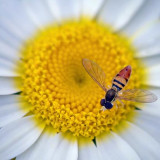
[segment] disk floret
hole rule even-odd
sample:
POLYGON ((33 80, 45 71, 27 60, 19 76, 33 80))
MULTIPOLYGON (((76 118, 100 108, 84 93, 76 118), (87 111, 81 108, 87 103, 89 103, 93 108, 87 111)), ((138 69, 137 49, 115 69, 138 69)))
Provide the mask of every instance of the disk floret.
POLYGON ((106 84, 111 86, 112 79, 120 69, 129 64, 131 65, 133 70, 136 74, 133 74, 126 88, 130 88, 139 87, 142 80, 140 78, 142 74, 140 70, 138 70, 140 63, 133 58, 135 53, 128 40, 120 35, 114 34, 111 29, 96 22, 87 20, 83 20, 79 22, 69 22, 65 23, 60 26, 51 26, 47 27, 42 31, 38 32, 37 35, 28 41, 22 52, 22 62, 19 66, 23 71, 21 72, 22 78, 22 97, 30 105, 30 113, 35 115, 39 119, 43 120, 46 124, 50 126, 57 132, 63 132, 70 131, 75 136, 93 137, 97 136, 105 131, 113 130, 118 125, 121 120, 126 118, 126 117, 133 109, 130 102, 125 102, 125 107, 122 107, 120 103, 117 109, 114 105, 111 110, 101 111, 100 99, 104 98, 105 93, 87 74, 82 65, 82 59, 87 58, 91 59, 101 66, 101 68, 105 71, 107 79, 106 84))

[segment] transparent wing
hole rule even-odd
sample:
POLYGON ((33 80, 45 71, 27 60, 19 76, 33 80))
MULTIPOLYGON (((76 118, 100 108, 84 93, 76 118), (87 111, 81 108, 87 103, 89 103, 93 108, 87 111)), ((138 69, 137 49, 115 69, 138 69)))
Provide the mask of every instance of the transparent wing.
POLYGON ((105 91, 107 91, 106 87, 105 86, 105 81, 106 77, 105 74, 101 68, 94 62, 88 59, 83 59, 83 60, 82 62, 85 69, 95 82, 105 91))
POLYGON ((149 103, 153 102, 157 100, 157 96, 152 93, 149 91, 141 89, 129 89, 131 90, 126 90, 122 92, 122 95, 120 95, 116 98, 123 100, 138 102, 145 103, 149 103))

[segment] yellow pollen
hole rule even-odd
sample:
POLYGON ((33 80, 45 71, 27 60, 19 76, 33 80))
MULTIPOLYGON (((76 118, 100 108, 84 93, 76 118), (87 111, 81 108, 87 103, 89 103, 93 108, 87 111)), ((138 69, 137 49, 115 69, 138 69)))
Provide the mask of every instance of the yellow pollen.
POLYGON ((101 108, 100 101, 105 95, 104 91, 89 77, 82 65, 82 59, 87 58, 97 63, 104 71, 106 75, 106 86, 110 85, 111 87, 112 80, 117 73, 127 65, 132 65, 132 74, 128 84, 124 89, 138 88, 141 84, 142 80, 143 69, 138 69, 142 67, 140 62, 135 59, 134 58, 135 51, 130 44, 129 40, 123 36, 113 33, 111 29, 94 21, 87 20, 83 20, 79 22, 67 22, 58 26, 50 26, 39 32, 27 42, 22 52, 22 61, 17 68, 21 68, 22 82, 21 87, 23 100, 30 104, 30 113, 34 115, 45 122, 45 124, 51 127, 57 132, 70 132, 75 136, 80 136, 92 138, 102 133, 113 129, 118 125, 120 121, 125 119, 130 112, 134 110, 134 107, 131 102, 124 102, 125 106, 123 107, 118 102, 118 109, 115 105, 111 110, 100 111, 101 108))

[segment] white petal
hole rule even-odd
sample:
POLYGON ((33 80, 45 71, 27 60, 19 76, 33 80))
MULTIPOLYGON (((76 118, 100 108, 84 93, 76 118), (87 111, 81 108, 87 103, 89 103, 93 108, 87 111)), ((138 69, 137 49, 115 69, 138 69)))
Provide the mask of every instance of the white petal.
POLYGON ((102 159, 101 155, 99 151, 93 142, 90 140, 90 142, 83 143, 82 141, 82 144, 79 140, 78 147, 78 160, 88 160, 86 159, 91 160, 102 160, 102 159))
POLYGON ((148 57, 155 56, 155 57, 160 55, 160 29, 159 31, 160 26, 160 22, 158 21, 159 22, 155 21, 157 22, 153 22, 150 24, 147 25, 149 26, 144 26, 144 29, 142 29, 136 34, 135 34, 133 38, 132 38, 134 46, 136 47, 138 51, 137 58, 143 58, 148 57))
POLYGON ((1 17, 0 26, 9 33, 13 34, 17 40, 23 40, 24 38, 24 36, 22 30, 21 30, 17 27, 15 22, 9 21, 11 20, 4 17, 3 18, 1 14, 0 16, 1 17))
POLYGON ((81 9, 81 5, 80 0, 67 0, 69 1, 63 0, 47 0, 48 2, 48 6, 50 7, 51 11, 55 18, 59 21, 61 21, 65 19, 69 19, 73 18, 74 19, 78 19, 80 15, 81 9))
MULTIPOLYGON (((52 160, 53 155, 54 155, 57 148, 61 141, 63 141, 63 139, 61 138, 59 134, 53 135, 55 134, 49 133, 45 133, 45 131, 44 131, 36 143, 33 145, 27 150, 16 158, 16 160, 52 160)), ((61 155, 63 153, 62 151, 61 155)))
POLYGON ((152 113, 151 114, 156 116, 160 116, 160 100, 158 99, 157 101, 152 104, 153 103, 149 104, 145 104, 145 107, 141 109, 144 111, 148 113, 152 113))
POLYGON ((0 138, 1 142, 0 149, 0 159, 10 159, 15 157, 23 152, 27 149, 37 140, 41 133, 43 129, 44 128, 39 128, 37 127, 35 122, 33 121, 31 116, 29 116, 15 121, 0 129, 0 138))
POLYGON ((19 97, 19 95, 8 95, 4 96, 0 96, 0 106, 5 105, 16 103, 20 102, 19 97))
POLYGON ((160 24, 159 20, 155 20, 157 21, 151 22, 152 23, 147 25, 142 29, 139 30, 137 34, 135 34, 133 38, 133 42, 135 46, 138 50, 139 54, 138 52, 137 57, 144 58, 142 57, 146 58, 144 57, 158 56, 160 53, 160 32, 159 27, 160 29, 160 24))
POLYGON ((57 148, 52 158, 52 159, 59 160, 65 160, 63 159, 68 160, 77 160, 78 156, 78 147, 77 140, 74 139, 72 142, 72 140, 68 140, 62 137, 61 136, 62 141, 61 142, 57 148))
POLYGON ((102 155, 102 157, 106 157, 106 155, 112 160, 117 160, 121 159, 126 160, 140 160, 140 159, 136 152, 132 149, 130 145, 119 136, 115 133, 111 133, 110 135, 108 134, 105 139, 101 138, 97 138, 97 144, 98 148, 100 151, 102 155))
POLYGON ((4 126, 9 123, 15 120, 19 119, 25 115, 26 113, 26 112, 21 110, 20 105, 22 104, 18 104, 12 103, 14 104, 5 105, 0 107, 0 127, 4 126))
POLYGON ((138 53, 136 57, 139 58, 152 58, 152 56, 158 57, 160 54, 160 40, 158 39, 157 38, 154 42, 144 47, 138 48, 138 53))
POLYGON ((130 19, 134 16, 137 11, 142 5, 144 1, 145 0, 117 0, 107 0, 105 4, 100 13, 98 17, 100 21, 105 22, 111 25, 115 30, 119 30, 120 29, 128 23, 130 19))
POLYGON ((158 0, 146 0, 145 2, 140 9, 136 14, 134 18, 132 19, 124 29, 125 33, 131 36, 135 36, 133 35, 140 30, 145 26, 151 22, 155 21, 153 20, 158 20, 160 12, 160 1, 158 0))
POLYGON ((151 66, 149 67, 147 73, 148 71, 147 75, 148 73, 148 78, 147 82, 145 82, 147 81, 143 82, 143 84, 151 86, 160 87, 160 82, 159 78, 160 72, 160 64, 156 64, 158 65, 151 66))
POLYGON ((143 111, 136 111, 136 118, 134 119, 134 123, 141 128, 151 135, 155 139, 160 143, 160 128, 159 130, 160 122, 160 116, 156 116, 149 113, 147 113, 143 111))
POLYGON ((20 90, 16 87, 15 83, 18 79, 19 78, 7 77, 0 77, 0 95, 6 95, 15 93, 19 91, 20 90))
POLYGON ((139 49, 143 48, 147 48, 148 46, 155 45, 153 44, 158 42, 156 41, 160 39, 160 32, 159 27, 160 29, 160 22, 158 21, 156 21, 150 24, 147 25, 149 26, 144 26, 144 29, 143 29, 137 33, 137 36, 136 34, 133 40, 134 45, 139 49))
POLYGON ((5 59, 8 60, 15 61, 19 59, 19 54, 18 53, 19 51, 7 44, 7 41, 5 44, 4 40, 0 39, 0 57, 5 59))
POLYGON ((147 57, 147 53, 146 51, 145 57, 139 57, 139 58, 148 68, 155 65, 158 65, 160 61, 160 51, 159 54, 148 56, 147 57))
POLYGON ((24 8, 25 8, 28 15, 31 19, 37 26, 41 28, 42 27, 46 25, 54 22, 55 20, 55 18, 54 18, 49 10, 49 6, 47 5, 47 1, 41 0, 33 0, 35 1, 29 0, 25 0, 21 1, 24 3, 24 8))
POLYGON ((19 97, 18 95, 10 95, 8 96, 0 96, 0 127, 4 126, 9 123, 10 123, 15 120, 19 119, 25 115, 28 111, 23 109, 22 110, 23 104, 24 103, 20 102, 19 97))
POLYGON ((146 159, 152 159, 156 160, 160 159, 159 148, 160 148, 160 144, 152 137, 146 132, 138 127, 128 122, 126 122, 127 127, 120 135, 124 140, 128 142, 128 143, 137 153, 140 157, 140 158, 145 160, 146 159))
POLYGON ((7 60, 0 58, 0 76, 3 76, 14 77, 18 76, 18 73, 16 73, 15 68, 16 68, 14 63, 8 60, 7 60))
POLYGON ((94 16, 96 16, 105 2, 105 0, 93 0, 95 1, 91 0, 82 0, 82 13, 84 16, 88 16, 92 18, 94 18, 94 16))
POLYGON ((16 48, 22 47, 21 46, 22 44, 24 40, 25 40, 32 35, 33 32, 35 31, 36 27, 30 19, 26 13, 23 6, 21 1, 17 0, 14 0, 10 1, 5 1, 1 2, 0 9, 0 25, 3 30, 4 30, 1 34, 1 38, 3 39, 10 44, 10 45, 15 47, 16 48))
MULTIPOLYGON (((0 33, 1 35, 0 44, 2 47, 4 43, 7 45, 4 47, 9 47, 6 52, 8 53, 9 52, 10 54, 10 49, 11 51, 13 47, 13 50, 17 50, 16 51, 20 49, 21 45, 21 42, 22 40, 17 39, 17 37, 11 33, 13 31, 9 30, 11 31, 7 31, 7 27, 3 26, 5 27, 3 29, 0 25, 0 33), (3 44, 1 44, 2 42, 3 44)), ((4 48, 1 48, 0 50, 1 54, 5 54, 6 53, 2 51, 4 51, 4 48)), ((16 56, 18 55, 13 55, 16 56)), ((1 24, 1 20, 0 22, 1 24)))

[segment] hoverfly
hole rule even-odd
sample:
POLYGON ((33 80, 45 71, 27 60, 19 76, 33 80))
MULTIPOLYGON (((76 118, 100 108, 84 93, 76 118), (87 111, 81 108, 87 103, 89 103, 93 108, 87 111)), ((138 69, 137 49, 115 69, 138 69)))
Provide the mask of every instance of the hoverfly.
POLYGON ((122 104, 124 103, 120 100, 123 100, 137 102, 145 103, 149 103, 153 102, 157 100, 157 98, 154 94, 149 91, 141 89, 131 89, 122 91, 121 90, 125 87, 130 77, 131 73, 131 66, 127 66, 124 68, 113 78, 112 85, 111 89, 107 89, 105 83, 106 76, 105 75, 104 71, 94 62, 88 59, 83 59, 82 62, 85 69, 94 81, 106 92, 105 97, 104 99, 101 99, 100 103, 102 107, 102 110, 110 109, 113 107, 113 103, 116 103, 115 100, 119 100, 122 104), (121 91, 121 94, 120 92, 121 91))

